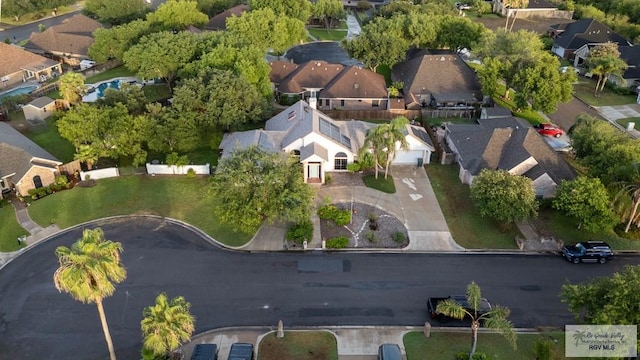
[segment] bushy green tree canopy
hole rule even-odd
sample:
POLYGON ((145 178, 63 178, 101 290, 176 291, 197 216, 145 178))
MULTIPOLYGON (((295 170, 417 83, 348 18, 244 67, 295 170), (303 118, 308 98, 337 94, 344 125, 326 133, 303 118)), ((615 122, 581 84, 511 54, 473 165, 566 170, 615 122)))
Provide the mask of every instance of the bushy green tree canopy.
POLYGON ((147 8, 144 0, 87 0, 84 5, 84 11, 97 17, 102 22, 110 24, 123 24, 139 18, 143 17, 146 12, 147 8))
POLYGON ((283 16, 293 18, 299 20, 304 24, 306 24, 311 14, 312 3, 307 0, 250 0, 249 3, 251 10, 270 9, 279 17, 283 16))
POLYGON ((185 30, 188 26, 192 25, 196 27, 203 27, 209 20, 207 15, 199 11, 195 0, 168 0, 160 5, 155 12, 149 13, 146 19, 152 26, 160 30, 175 31, 185 30))
POLYGON ((101 28, 96 30, 93 35, 95 40, 88 50, 88 54, 90 58, 100 63, 103 63, 111 59, 116 59, 123 62, 124 53, 132 46, 143 36, 151 32, 150 27, 148 22, 143 20, 136 20, 131 22, 108 29, 101 28))
POLYGON ((298 43, 306 37, 306 33, 303 22, 295 18, 285 16, 276 14, 271 8, 264 8, 246 13, 239 17, 232 17, 227 19, 227 39, 233 42, 233 46, 240 48, 246 46, 251 46, 256 47, 265 51, 270 48, 277 54, 281 54, 294 44, 298 43))
POLYGON ((611 208, 611 202, 607 190, 598 178, 591 178, 584 176, 580 176, 572 181, 563 180, 557 187, 557 192, 552 204, 553 208, 564 212, 568 215, 578 220, 578 227, 593 232, 602 232, 611 230, 612 226, 618 221, 611 208))

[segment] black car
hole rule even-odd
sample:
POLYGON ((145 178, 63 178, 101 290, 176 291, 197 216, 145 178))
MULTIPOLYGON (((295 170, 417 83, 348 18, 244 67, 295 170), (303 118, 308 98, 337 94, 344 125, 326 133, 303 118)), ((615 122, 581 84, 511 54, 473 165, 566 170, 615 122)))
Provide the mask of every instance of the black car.
POLYGON ((577 264, 581 262, 598 262, 602 264, 613 258, 613 253, 610 246, 606 242, 600 241, 588 241, 586 242, 580 242, 573 245, 567 245, 562 248, 562 256, 566 258, 567 260, 577 264))
POLYGON ((254 360, 254 349, 252 344, 246 343, 235 343, 231 345, 230 351, 228 356, 228 360, 254 360))

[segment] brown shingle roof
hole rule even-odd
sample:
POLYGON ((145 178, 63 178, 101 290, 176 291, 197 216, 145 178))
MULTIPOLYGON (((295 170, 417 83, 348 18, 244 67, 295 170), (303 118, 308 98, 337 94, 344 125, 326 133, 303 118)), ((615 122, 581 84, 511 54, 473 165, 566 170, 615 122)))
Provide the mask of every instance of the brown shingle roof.
POLYGON ((0 42, 0 69, 0 77, 5 76, 19 72, 25 69, 38 71, 58 65, 58 62, 52 60, 36 54, 26 51, 19 47, 0 42))
POLYGON ((100 23, 84 15, 78 14, 62 22, 61 24, 53 26, 41 33, 32 33, 28 42, 25 46, 26 49, 31 49, 39 51, 56 52, 81 55, 86 56, 89 47, 93 42, 93 32, 97 29, 103 27, 100 23))
POLYGON ((301 65, 280 82, 279 91, 283 93, 293 94, 303 92, 307 88, 312 88, 321 89, 326 87, 346 66, 339 64, 332 64, 322 61, 311 61, 301 65))
POLYGON ((210 18, 209 22, 205 25, 205 29, 210 30, 226 30, 226 19, 232 16, 241 16, 245 12, 249 10, 249 6, 244 4, 236 6, 225 11, 210 18))
POLYGON ((271 82, 277 85, 285 78, 291 74, 292 72, 298 68, 298 65, 290 62, 277 60, 279 61, 274 61, 270 63, 271 70, 269 76, 271 82))
POLYGON ((363 99, 370 98, 374 99, 387 97, 387 93, 386 84, 383 76, 362 68, 351 66, 345 69, 334 78, 319 94, 319 98, 359 98, 363 99))
POLYGON ((421 54, 393 67, 393 80, 403 81, 405 95, 409 92, 415 94, 431 94, 439 101, 477 101, 482 99, 481 87, 474 71, 456 54, 443 54, 433 55, 421 54))

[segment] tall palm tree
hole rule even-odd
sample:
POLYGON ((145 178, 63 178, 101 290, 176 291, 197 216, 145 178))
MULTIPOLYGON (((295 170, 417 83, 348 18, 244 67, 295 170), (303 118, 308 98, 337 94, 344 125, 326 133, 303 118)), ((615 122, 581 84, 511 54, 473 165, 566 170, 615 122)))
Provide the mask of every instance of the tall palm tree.
POLYGON ((395 159, 396 151, 398 147, 404 150, 408 149, 409 145, 406 139, 406 127, 409 123, 409 121, 404 115, 393 119, 389 124, 385 124, 384 128, 385 138, 385 146, 387 154, 386 156, 385 173, 385 179, 387 179, 388 171, 390 163, 395 159))
POLYGON ((163 356, 167 356, 184 342, 189 341, 191 336, 195 329, 194 322, 194 318, 189 312, 190 304, 181 296, 169 300, 164 293, 157 296, 155 305, 146 307, 143 312, 144 319, 140 322, 143 335, 143 358, 148 359, 152 359, 163 356))
POLYGON ((625 227, 625 234, 629 231, 632 223, 638 218, 638 210, 640 207, 640 163, 635 163, 618 168, 616 172, 619 174, 620 181, 615 182, 612 186, 615 191, 615 194, 613 198, 613 203, 623 219, 627 217, 627 223, 625 227))
POLYGON ((386 141, 385 137, 386 131, 385 124, 381 124, 368 131, 361 149, 359 153, 359 158, 365 158, 367 153, 372 153, 376 180, 378 177, 380 164, 386 162, 386 151, 385 153, 386 141))
POLYGON ((505 30, 511 31, 514 25, 518 15, 519 10, 527 7, 529 3, 529 0, 503 0, 503 6, 511 8, 507 11, 505 30), (513 12, 513 16, 512 21, 509 27, 509 15, 513 12), (509 10, 514 10, 510 12, 509 10))
POLYGON ((604 89, 608 78, 621 78, 628 66, 625 61, 621 59, 617 44, 610 42, 608 42, 594 47, 590 52, 586 59, 585 64, 591 73, 598 76, 598 80, 595 87, 594 96, 598 96, 604 89))
POLYGON ((111 360, 116 360, 115 353, 102 302, 104 298, 112 295, 115 291, 114 283, 121 283, 126 277, 126 271, 120 262, 120 254, 123 249, 121 243, 105 240, 103 229, 97 228, 93 230, 88 229, 83 231, 82 238, 77 241, 69 248, 61 246, 56 249, 56 253, 60 266, 56 271, 53 278, 55 286, 60 292, 67 292, 76 300, 86 303, 96 303, 103 330, 109 351, 111 360))
POLYGON ((442 301, 437 305, 436 312, 453 318, 460 319, 467 317, 471 318, 472 341, 472 345, 469 358, 471 360, 476 351, 478 331, 482 321, 485 327, 498 330, 510 343, 516 349, 516 335, 513 329, 513 325, 507 318, 510 312, 508 308, 500 306, 496 306, 486 312, 481 313, 479 312, 482 301, 481 291, 479 286, 475 282, 471 282, 467 287, 466 295, 468 307, 465 307, 453 299, 449 299, 442 301))

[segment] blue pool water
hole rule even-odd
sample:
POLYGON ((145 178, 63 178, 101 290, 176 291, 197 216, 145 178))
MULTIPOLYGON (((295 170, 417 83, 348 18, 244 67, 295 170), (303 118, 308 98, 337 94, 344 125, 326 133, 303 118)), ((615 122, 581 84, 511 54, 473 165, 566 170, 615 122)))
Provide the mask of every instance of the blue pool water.
POLYGON ((104 97, 104 92, 105 92, 107 88, 112 88, 118 90, 120 89, 120 81, 118 80, 114 80, 114 81, 102 83, 97 88, 98 94, 98 98, 100 98, 104 97))
POLYGON ((26 86, 14 89, 10 91, 1 94, 0 97, 0 104, 2 98, 11 96, 15 96, 24 94, 28 94, 38 88, 38 86, 32 85, 28 86, 26 86))

